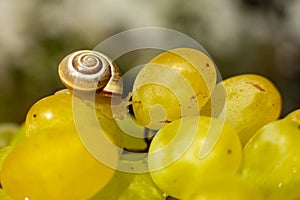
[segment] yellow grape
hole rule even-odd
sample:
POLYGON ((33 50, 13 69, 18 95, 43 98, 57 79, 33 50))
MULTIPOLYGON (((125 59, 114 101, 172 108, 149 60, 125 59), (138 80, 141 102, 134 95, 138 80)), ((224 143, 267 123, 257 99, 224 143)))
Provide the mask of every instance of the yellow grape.
POLYGON ((182 198, 187 190, 191 187, 196 184, 204 183, 209 178, 235 174, 239 167, 242 157, 242 150, 239 138, 235 131, 229 126, 223 122, 216 119, 203 116, 183 118, 176 120, 164 126, 154 137, 150 146, 148 159, 149 169, 154 182, 167 194, 177 198, 182 198), (207 149, 206 143, 212 143, 214 148, 207 149), (205 156, 200 155, 202 150, 209 150, 205 156))
POLYGON ((271 193, 267 199, 268 200, 296 200, 300 199, 300 190, 299 192, 300 184, 300 180, 293 182, 291 182, 285 185, 281 188, 279 190, 271 191, 271 193))
POLYGON ((203 183, 198 184, 194 184, 185 195, 185 197, 181 199, 183 200, 222 200, 226 199, 235 200, 264 200, 265 198, 263 192, 259 190, 259 188, 237 176, 228 176, 223 177, 219 177, 207 180, 203 183))
MULTIPOLYGON (((87 113, 86 110, 90 110, 89 114, 93 114, 93 104, 95 104, 95 112, 98 117, 98 122, 102 129, 106 134, 106 136, 110 137, 114 143, 120 146, 122 142, 122 132, 115 123, 113 118, 111 117, 110 98, 104 97, 99 95, 95 99, 95 103, 84 101, 74 96, 70 93, 60 93, 48 96, 40 100, 33 105, 28 112, 26 118, 25 125, 26 135, 29 136, 40 133, 45 131, 58 130, 63 130, 70 127, 75 127, 73 103, 76 109, 76 112, 83 113, 87 113)), ((95 124, 90 124, 90 126, 95 126, 95 124)))
POLYGON ((165 200, 164 194, 153 182, 149 174, 150 173, 129 173, 125 172, 117 171, 108 185, 90 200, 107 200, 105 199, 114 200, 128 200, 132 199, 143 200, 165 200))
POLYGON ((294 121, 300 124, 300 109, 298 109, 288 114, 285 118, 290 119, 293 121, 294 121))
MULTIPOLYGON (((2 186, 9 196, 16 200, 29 198, 31 200, 48 200, 87 199, 91 197, 108 183, 116 170, 107 166, 94 158, 82 144, 77 132, 73 127, 65 127, 65 129, 49 130, 44 130, 43 133, 33 135, 27 138, 13 148, 4 161, 1 171, 0 177, 2 186)), ((117 166, 119 156, 117 151, 102 146, 102 150, 107 153, 106 157, 117 166)), ((99 141, 100 149, 102 143, 99 141)))
POLYGON ((133 88, 132 101, 134 114, 137 120, 146 127, 156 130, 160 129, 166 122, 172 121, 181 118, 179 117, 199 115, 201 106, 202 108, 210 97, 216 83, 216 70, 213 61, 204 53, 198 50, 189 48, 178 48, 163 53, 157 56, 144 66, 137 76, 134 83, 133 88))
POLYGON ((273 122, 266 125, 255 134, 248 142, 244 149, 244 154, 243 163, 241 169, 242 176, 249 181, 256 183, 268 193, 276 191, 285 185, 295 181, 300 180, 300 123, 287 118, 273 122))
MULTIPOLYGON (((125 149, 135 151, 144 150, 147 148, 147 144, 146 144, 144 139, 142 135, 141 138, 134 137, 136 129, 133 129, 137 127, 143 129, 145 128, 134 124, 130 124, 127 120, 128 120, 128 118, 122 119, 124 120, 114 118, 114 116, 112 106, 113 106, 115 102, 111 98, 102 96, 103 95, 96 94, 95 99, 95 105, 96 113, 98 117, 100 126, 103 130, 107 130, 112 134, 118 134, 113 138, 119 138, 120 142, 125 149), (129 132, 128 134, 123 131, 124 130, 120 128, 121 124, 123 126, 131 126, 126 128, 129 132), (118 135, 122 137, 121 138, 116 136, 118 135)), ((143 132, 143 130, 138 130, 138 132, 143 132)), ((135 123, 134 121, 131 123, 135 123)))
POLYGON ((0 149, 0 170, 1 170, 3 163, 5 159, 8 154, 13 148, 12 146, 7 146, 5 147, 0 149))
POLYGON ((0 189, 0 199, 3 200, 14 200, 12 198, 7 195, 5 191, 2 190, 4 189, 0 189))
POLYGON ((281 113, 282 101, 281 96, 278 90, 270 80, 262 76, 253 74, 243 74, 245 75, 240 75, 229 78, 220 83, 216 86, 216 90, 212 97, 216 101, 210 102, 203 108, 202 115, 215 116, 217 113, 212 113, 211 110, 218 111, 221 119, 223 119, 230 125, 238 131, 243 147, 256 131, 266 124, 275 120, 279 117, 281 113))
POLYGON ((64 129, 68 127, 74 127, 74 122, 72 108, 72 94, 57 94, 55 95, 51 95, 44 98, 38 101, 32 106, 28 112, 26 117, 25 124, 26 135, 29 136, 40 133, 48 129, 64 129))

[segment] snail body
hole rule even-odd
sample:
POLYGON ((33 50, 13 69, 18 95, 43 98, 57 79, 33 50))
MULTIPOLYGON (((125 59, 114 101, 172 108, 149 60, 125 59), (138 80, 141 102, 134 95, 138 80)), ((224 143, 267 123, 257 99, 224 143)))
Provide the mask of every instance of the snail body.
POLYGON ((89 93, 94 92, 98 92, 102 93, 106 96, 110 96, 113 94, 122 94, 122 88, 119 82, 121 77, 121 73, 118 67, 114 64, 110 58, 100 52, 88 50, 81 50, 72 53, 68 55, 63 59, 59 65, 58 73, 61 80, 64 85, 69 89, 78 92, 89 93))

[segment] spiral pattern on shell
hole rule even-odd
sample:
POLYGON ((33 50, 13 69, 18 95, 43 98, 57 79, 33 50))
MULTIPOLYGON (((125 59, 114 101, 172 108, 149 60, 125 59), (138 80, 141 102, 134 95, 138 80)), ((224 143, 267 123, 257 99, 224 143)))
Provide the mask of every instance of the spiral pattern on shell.
POLYGON ((96 51, 86 50, 81 50, 72 53, 68 55, 63 59, 59 65, 59 76, 62 82, 67 88, 71 90, 75 90, 78 92, 92 92, 101 91, 106 95, 110 95, 114 93, 120 94, 122 91, 118 82, 121 76, 120 70, 117 67, 108 57, 101 53, 96 51))

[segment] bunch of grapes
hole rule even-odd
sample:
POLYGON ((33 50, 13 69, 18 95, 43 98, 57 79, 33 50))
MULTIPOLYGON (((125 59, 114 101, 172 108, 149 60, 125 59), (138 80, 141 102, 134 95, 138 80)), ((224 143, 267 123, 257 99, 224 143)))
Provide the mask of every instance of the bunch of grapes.
POLYGON ((146 200, 161 200, 172 199, 195 200, 244 199, 268 200, 283 199, 290 200, 300 198, 300 109, 279 120, 282 102, 281 94, 271 81, 264 77, 254 74, 245 74, 218 81, 218 70, 209 55, 197 49, 185 48, 177 48, 162 53, 150 60, 135 76, 131 77, 133 83, 128 94, 122 95, 122 88, 125 84, 116 65, 104 56, 97 60, 98 53, 88 52, 88 56, 67 56, 75 62, 63 60, 62 64, 75 64, 79 66, 65 72, 58 68, 63 82, 67 88, 36 102, 29 110, 24 124, 19 128, 7 125, 0 128, 1 135, 0 166, 1 199, 10 200, 87 200, 129 200, 133 199, 146 200), (80 72, 85 79, 78 79, 80 72), (87 64, 86 70, 82 64, 87 64))

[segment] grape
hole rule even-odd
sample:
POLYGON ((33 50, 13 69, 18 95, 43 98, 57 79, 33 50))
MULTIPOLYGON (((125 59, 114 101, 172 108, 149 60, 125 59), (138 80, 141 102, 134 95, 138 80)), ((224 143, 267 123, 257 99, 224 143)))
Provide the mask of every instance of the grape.
POLYGON ((221 114, 220 110, 224 109, 223 113, 219 117, 224 120, 230 125, 237 130, 243 145, 244 146, 254 133, 264 125, 275 120, 280 116, 282 103, 281 95, 278 90, 271 81, 259 75, 251 74, 245 74, 229 78, 220 83, 216 86, 217 90, 212 98, 217 100, 213 104, 209 103, 203 108, 202 115, 215 116, 215 113, 211 113, 211 110, 217 111, 221 114), (225 99, 223 97, 225 93, 225 99))
POLYGON ((5 191, 2 190, 4 189, 0 189, 0 199, 3 200, 14 200, 8 196, 5 192, 5 191))
POLYGON ((132 98, 133 109, 136 119, 142 124, 147 127, 156 130, 160 129, 166 122, 175 120, 185 116, 192 116, 200 114, 200 109, 208 100, 216 84, 216 70, 213 61, 206 55, 202 52, 195 49, 185 48, 178 48, 163 53, 157 56, 144 66, 138 74, 134 82, 132 98))
MULTIPOLYGON (((99 119, 99 123, 102 129, 105 130, 109 130, 110 134, 116 133, 122 137, 118 139, 121 141, 118 143, 122 143, 123 148, 128 149, 126 150, 137 151, 144 150, 148 147, 143 137, 145 136, 141 135, 140 134, 140 138, 136 137, 134 137, 136 131, 139 132, 143 132, 144 127, 138 126, 140 125, 131 124, 127 121, 127 117, 123 120, 117 119, 114 118, 112 111, 112 102, 111 98, 102 96, 97 94, 95 98, 95 107, 97 115, 99 119), (124 128, 128 133, 124 132, 120 127, 124 128), (143 130, 136 130, 137 126, 138 127, 143 130), (123 127, 126 126, 125 128, 123 127)), ((134 121, 131 123, 135 123, 134 121)))
POLYGON ((85 199, 92 196, 106 185, 113 175, 117 166, 119 157, 119 153, 117 149, 114 145, 107 146, 107 142, 100 140, 94 140, 91 146, 87 146, 88 150, 82 143, 82 133, 78 134, 78 127, 84 128, 84 135, 99 134, 99 127, 89 121, 94 113, 96 118, 104 132, 111 142, 121 146, 122 135, 110 116, 109 110, 92 110, 101 107, 109 107, 104 105, 109 99, 105 101, 99 97, 95 106, 87 100, 84 101, 74 96, 70 93, 59 93, 42 99, 33 105, 27 115, 25 125, 26 138, 16 145, 8 155, 4 161, 1 173, 1 183, 8 194, 17 199, 23 199, 28 196, 31 199, 85 199), (109 163, 100 162, 88 151, 95 151, 95 147, 109 163), (79 114, 79 119, 82 124, 76 124, 74 113, 79 114), (78 180, 78 183, 74 185, 74 180, 78 180), (96 113, 99 115, 97 119, 96 113))
POLYGON ((288 183, 278 190, 271 192, 271 194, 268 198, 268 200, 296 200, 300 199, 300 190, 299 192, 300 184, 300 180, 297 181, 288 183))
POLYGON ((241 169, 241 173, 244 178, 259 185, 261 187, 268 193, 279 189, 289 183, 300 179, 300 124, 288 118, 272 122, 266 125, 255 134, 248 142, 244 149, 244 157, 241 169))
POLYGON ((130 199, 147 200, 149 199, 154 200, 165 200, 164 194, 153 182, 149 174, 150 173, 142 173, 140 174, 123 172, 117 171, 114 176, 108 185, 90 200, 100 200, 104 199, 115 200, 126 200, 130 199))
POLYGON ((240 165, 242 157, 242 151, 240 141, 238 136, 232 128, 223 122, 216 119, 203 116, 197 117, 188 117, 173 121, 162 128, 158 132, 154 137, 150 146, 148 159, 149 169, 154 182, 166 193, 176 198, 182 198, 186 190, 196 183, 204 183, 206 179, 217 176, 230 175, 236 173, 240 165), (206 147, 206 142, 211 142, 214 144, 212 149, 203 157, 201 153, 206 147), (211 136, 217 135, 216 138, 211 136))
MULTIPOLYGON (((12 151, 9 153, 4 161, 1 171, 1 183, 5 191, 14 199, 24 199, 27 197, 31 200, 38 200, 42 199, 46 200, 55 199, 59 200, 72 199, 87 199, 91 197, 105 186, 113 176, 115 170, 96 160, 87 150, 82 144, 74 127, 64 127, 64 130, 60 129, 45 130, 39 134, 34 134, 24 140, 14 147, 12 151)), ((117 165, 119 156, 117 151, 113 148, 102 147, 102 149, 107 155, 111 162, 117 165)), ((98 145, 101 147, 101 140, 98 145)))
POLYGON ((164 192, 161 191, 153 182, 153 181, 150 176, 149 173, 145 173, 141 174, 134 174, 134 177, 132 181, 128 187, 117 199, 118 200, 138 199, 141 200, 150 200, 148 199, 155 200, 163 200, 165 199, 164 192))
POLYGON ((67 127, 74 127, 74 121, 72 109, 72 94, 57 94, 55 95, 51 95, 44 98, 35 103, 30 109, 27 114, 25 124, 26 135, 29 136, 42 132, 49 130, 65 129, 67 127))
POLYGON ((100 200, 104 199, 115 200, 128 188, 134 177, 134 174, 122 172, 120 171, 116 171, 109 183, 101 190, 94 196, 89 200, 100 200))
POLYGON ((288 114, 285 118, 291 119, 291 120, 296 122, 300 124, 300 109, 298 109, 288 114))
POLYGON ((2 165, 7 155, 13 148, 12 146, 7 146, 1 149, 0 150, 0 170, 2 167, 2 165))
POLYGON ((261 200, 265 199, 264 194, 257 188, 253 185, 249 183, 237 176, 229 176, 227 177, 220 177, 206 180, 205 183, 195 184, 191 187, 182 200, 222 200, 226 199, 235 200, 261 200))
MULTIPOLYGON (((55 131, 60 130, 64 131, 65 128, 71 127, 75 127, 73 102, 75 105, 76 112, 83 113, 93 114, 93 109, 92 111, 93 106, 92 102, 82 100, 74 96, 70 93, 57 93, 57 94, 45 97, 37 102, 32 106, 27 114, 25 124, 26 135, 29 136, 43 132, 55 131), (90 109, 90 112, 85 111, 90 109)), ((122 146, 122 133, 115 123, 111 113, 110 103, 111 99, 99 95, 96 99, 95 106, 95 111, 98 117, 98 122, 102 129, 106 134, 106 136, 110 137, 115 145, 122 146)), ((93 123, 88 125, 96 127, 93 123)))

